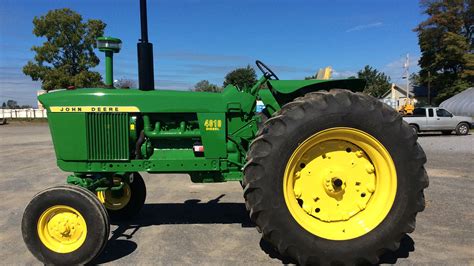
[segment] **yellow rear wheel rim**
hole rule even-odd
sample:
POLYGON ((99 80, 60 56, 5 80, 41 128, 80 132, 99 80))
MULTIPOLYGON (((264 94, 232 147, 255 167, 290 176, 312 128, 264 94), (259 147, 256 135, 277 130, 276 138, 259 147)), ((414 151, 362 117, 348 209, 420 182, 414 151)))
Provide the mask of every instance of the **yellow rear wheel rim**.
POLYGON ((87 230, 87 225, 82 215, 75 209, 71 207, 63 205, 56 205, 45 210, 40 217, 37 224, 37 229, 38 235, 42 243, 49 249, 57 253, 70 253, 80 248, 86 240, 87 230))
MULTIPOLYGON (((115 196, 111 190, 112 189, 108 189, 104 191, 98 191, 97 194, 98 198, 104 205, 107 209, 112 210, 119 210, 124 208, 129 202, 131 198, 131 191, 130 187, 128 183, 124 183, 123 186, 123 190, 120 197, 115 196)), ((116 182, 121 182, 119 178, 113 181, 116 182)))
POLYGON ((339 127, 329 129, 316 133, 299 145, 290 158, 285 169, 283 184, 283 191, 286 204, 291 214, 298 224, 311 233, 322 238, 333 240, 347 240, 356 238, 366 234, 375 228, 385 219, 392 207, 397 192, 397 179, 395 166, 390 155, 383 145, 372 136, 365 132, 352 128, 339 127))

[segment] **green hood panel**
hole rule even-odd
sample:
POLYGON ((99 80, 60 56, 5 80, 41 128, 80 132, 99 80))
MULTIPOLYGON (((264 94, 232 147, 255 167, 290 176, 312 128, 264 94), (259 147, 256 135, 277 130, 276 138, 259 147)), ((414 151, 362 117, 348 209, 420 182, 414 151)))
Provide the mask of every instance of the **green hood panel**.
POLYGON ((83 89, 55 91, 38 96, 39 101, 50 111, 52 106, 56 109, 67 106, 74 107, 100 107, 104 106, 115 107, 136 107, 141 113, 172 112, 178 112, 182 113, 191 112, 212 113, 225 112, 230 109, 236 108, 241 110, 250 111, 255 104, 255 98, 245 93, 239 92, 234 86, 227 86, 222 93, 182 91, 163 90, 143 91, 135 89, 107 89, 89 88, 83 89))
POLYGON ((284 94, 290 94, 297 91, 311 88, 311 91, 318 90, 323 90, 335 88, 346 89, 353 91, 362 91, 365 87, 366 81, 362 79, 342 79, 340 80, 273 80, 269 81, 273 89, 279 93, 284 94))

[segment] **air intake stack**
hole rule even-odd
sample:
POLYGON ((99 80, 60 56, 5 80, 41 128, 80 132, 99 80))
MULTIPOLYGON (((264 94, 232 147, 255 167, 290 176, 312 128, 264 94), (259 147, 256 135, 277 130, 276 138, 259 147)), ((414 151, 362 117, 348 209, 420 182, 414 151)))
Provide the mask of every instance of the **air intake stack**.
POLYGON ((148 34, 147 17, 147 13, 146 0, 140 0, 140 8, 141 30, 141 38, 137 44, 138 64, 139 85, 139 89, 145 91, 154 90, 154 78, 153 55, 153 44, 148 42, 148 34))

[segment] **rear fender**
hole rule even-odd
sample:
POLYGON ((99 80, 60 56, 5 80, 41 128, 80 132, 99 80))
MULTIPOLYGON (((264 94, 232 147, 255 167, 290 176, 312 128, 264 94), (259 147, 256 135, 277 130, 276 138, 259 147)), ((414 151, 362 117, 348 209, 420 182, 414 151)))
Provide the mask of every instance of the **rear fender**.
POLYGON ((300 96, 302 96, 307 93, 322 90, 327 90, 335 88, 342 89, 346 89, 355 92, 362 92, 366 85, 366 81, 363 79, 341 79, 339 80, 270 80, 269 82, 271 90, 280 106, 285 104, 300 96))

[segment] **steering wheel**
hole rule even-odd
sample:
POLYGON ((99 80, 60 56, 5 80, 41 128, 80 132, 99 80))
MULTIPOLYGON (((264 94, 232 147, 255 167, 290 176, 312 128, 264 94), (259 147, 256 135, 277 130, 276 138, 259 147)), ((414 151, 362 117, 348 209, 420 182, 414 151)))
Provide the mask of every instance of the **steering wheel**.
POLYGON ((271 79, 273 76, 273 79, 278 80, 280 80, 279 79, 273 71, 267 66, 262 62, 260 60, 256 60, 256 64, 259 69, 267 79, 271 79))

